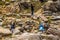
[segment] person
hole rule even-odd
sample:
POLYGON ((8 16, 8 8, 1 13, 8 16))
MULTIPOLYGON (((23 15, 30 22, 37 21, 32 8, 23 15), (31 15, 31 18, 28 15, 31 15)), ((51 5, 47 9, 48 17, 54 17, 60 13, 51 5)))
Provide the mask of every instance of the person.
POLYGON ((43 23, 42 22, 39 26, 39 30, 43 32, 45 30, 44 27, 43 23))
POLYGON ((11 31, 13 34, 15 27, 15 22, 11 23, 11 31))
POLYGON ((34 15, 34 7, 32 3, 31 6, 31 13, 32 11, 31 15, 34 15))

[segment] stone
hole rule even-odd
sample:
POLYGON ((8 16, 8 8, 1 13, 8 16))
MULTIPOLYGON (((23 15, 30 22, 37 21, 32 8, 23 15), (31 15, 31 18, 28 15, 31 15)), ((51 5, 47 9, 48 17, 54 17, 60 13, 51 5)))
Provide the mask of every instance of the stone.
POLYGON ((20 34, 22 35, 16 35, 12 38, 7 39, 10 40, 12 39, 13 40, 60 40, 59 36, 50 34, 49 35, 41 33, 40 34, 38 33, 30 33, 25 32, 25 33, 20 34))
POLYGON ((0 22, 0 26, 2 26, 3 22, 0 22))
POLYGON ((60 36, 60 30, 59 30, 56 28, 49 28, 47 31, 47 33, 60 36))
POLYGON ((24 33, 24 27, 22 27, 19 29, 21 33, 24 33))
POLYGON ((10 0, 12 3, 12 1, 15 2, 17 0, 10 0))
POLYGON ((20 34, 20 31, 17 29, 15 29, 13 34, 15 35, 20 34))
POLYGON ((44 11, 44 15, 47 16, 52 16, 52 12, 50 11, 44 11))
POLYGON ((21 19, 16 19, 17 22, 21 22, 21 19))
POLYGON ((33 19, 37 19, 37 17, 35 16, 33 16, 33 19))
POLYGON ((49 35, 43 34, 41 34, 41 37, 47 40, 59 40, 59 36, 54 35, 50 34, 49 35))
POLYGON ((0 34, 3 35, 11 35, 12 34, 10 30, 8 29, 7 29, 0 27, 0 34))
POLYGON ((52 15, 59 15, 60 13, 58 13, 60 9, 60 5, 59 5, 59 2, 48 2, 42 8, 44 9, 44 13, 46 16, 49 16, 49 15, 52 16, 52 15), (45 13, 46 13, 46 14, 45 13), (54 13, 54 14, 53 14, 54 13), (51 15, 50 14, 51 14, 51 15))
POLYGON ((39 34, 28 33, 24 33, 16 38, 20 39, 18 40, 41 40, 39 34))

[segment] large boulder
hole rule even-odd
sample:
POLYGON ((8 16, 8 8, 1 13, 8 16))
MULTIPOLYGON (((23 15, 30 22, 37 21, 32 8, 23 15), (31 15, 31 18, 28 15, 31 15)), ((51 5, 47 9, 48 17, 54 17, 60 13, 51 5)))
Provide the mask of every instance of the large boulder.
POLYGON ((40 36, 38 35, 40 34, 28 33, 24 33, 21 35, 15 35, 15 37, 11 39, 14 40, 41 40, 40 36))
MULTIPOLYGON (((44 34, 40 34, 42 33, 38 34, 40 33, 24 33, 21 35, 16 35, 11 39, 14 40, 60 40, 59 37, 60 36, 49 34, 50 35, 44 34)), ((12 38, 8 39, 8 40, 12 40, 10 39, 12 38)), ((7 40, 7 39, 6 38, 6 40, 7 40)))
POLYGON ((58 13, 60 10, 60 6, 59 2, 49 1, 46 3, 44 3, 46 4, 41 7, 44 9, 44 14, 49 16, 51 13, 51 17, 53 15, 59 15, 60 13, 58 13), (54 13, 56 14, 53 14, 54 13))
POLYGON ((49 28, 47 31, 47 33, 60 36, 60 30, 57 28, 49 28))

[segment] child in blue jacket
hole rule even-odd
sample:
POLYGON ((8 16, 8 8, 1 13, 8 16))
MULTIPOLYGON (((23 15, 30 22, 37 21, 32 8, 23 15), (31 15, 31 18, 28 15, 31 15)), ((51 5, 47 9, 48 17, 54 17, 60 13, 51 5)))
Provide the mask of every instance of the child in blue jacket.
POLYGON ((39 30, 43 32, 45 30, 44 27, 43 23, 42 22, 39 26, 39 30))

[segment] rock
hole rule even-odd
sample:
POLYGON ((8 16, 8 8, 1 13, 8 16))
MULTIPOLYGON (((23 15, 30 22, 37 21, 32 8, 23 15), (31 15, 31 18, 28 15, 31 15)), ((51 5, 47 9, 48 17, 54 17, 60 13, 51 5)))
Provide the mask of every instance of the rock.
POLYGON ((43 39, 41 40, 45 40, 47 39, 43 39))
POLYGON ((15 2, 17 0, 10 0, 11 2, 15 2))
POLYGON ((59 40, 59 36, 54 35, 50 34, 49 35, 43 34, 41 34, 41 37, 47 40, 59 40))
POLYGON ((23 34, 19 36, 20 35, 16 36, 19 40, 41 40, 39 34, 27 33, 23 33, 23 34))
POLYGON ((28 25, 23 28, 28 32, 31 32, 32 28, 32 26, 28 25))
POLYGON ((35 16, 33 16, 33 19, 37 19, 37 17, 35 16))
POLYGON ((14 40, 59 40, 59 36, 54 35, 50 34, 48 35, 41 33, 42 34, 36 33, 26 33, 28 32, 24 33, 20 35, 16 35, 12 38, 8 39, 11 40, 11 39, 14 40))
POLYGON ((2 26, 3 22, 0 22, 0 26, 2 26))
POLYGON ((52 12, 50 11, 44 11, 45 16, 52 16, 52 12))
POLYGON ((20 34, 20 31, 17 29, 15 29, 13 34, 16 35, 16 34, 20 34))
POLYGON ((24 27, 22 27, 19 29, 22 34, 24 31, 24 27))
POLYGON ((51 13, 51 17, 52 15, 56 15, 56 14, 59 15, 60 13, 58 13, 60 9, 60 7, 59 2, 48 2, 42 7, 44 10, 44 14, 45 12, 47 17, 47 15, 48 13, 48 17, 51 13), (53 14, 54 12, 55 14, 53 14), (47 13, 46 13, 46 12, 47 12, 47 13))
POLYGON ((22 20, 20 19, 16 19, 17 22, 18 20, 18 22, 22 20))
POLYGON ((47 33, 60 36, 60 30, 59 30, 55 28, 49 28, 47 31, 47 33))
POLYGON ((0 27, 0 34, 3 35, 11 35, 12 34, 10 30, 8 29, 7 29, 0 27))
POLYGON ((26 2, 23 2, 23 3, 18 4, 22 7, 20 8, 27 9, 31 6, 26 2))
POLYGON ((13 14, 11 13, 6 13, 7 16, 11 16, 13 14))

